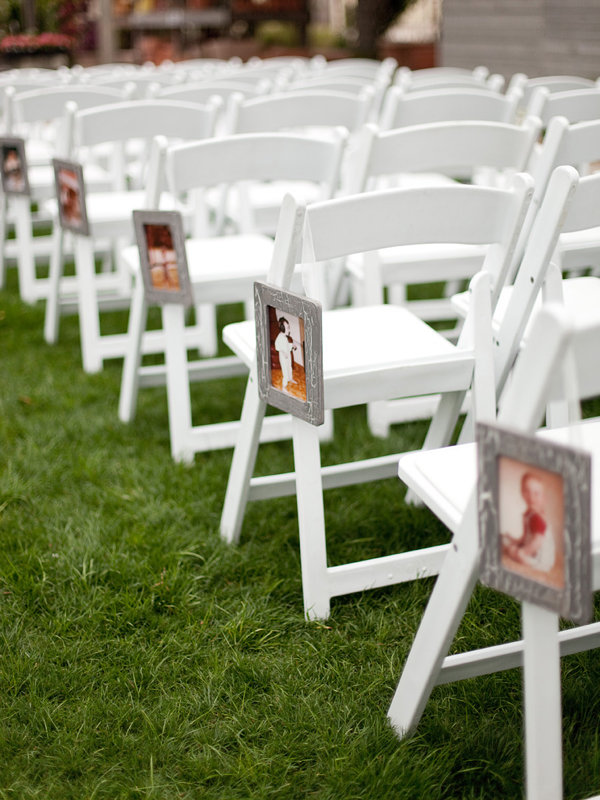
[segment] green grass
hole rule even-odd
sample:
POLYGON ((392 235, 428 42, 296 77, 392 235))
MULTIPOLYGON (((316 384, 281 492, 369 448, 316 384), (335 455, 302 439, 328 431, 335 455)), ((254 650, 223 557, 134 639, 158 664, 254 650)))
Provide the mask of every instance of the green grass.
MULTIPOLYGON (((334 600, 328 623, 304 622, 294 498, 257 503, 249 507, 240 546, 230 548, 219 540, 218 525, 232 451, 198 455, 192 467, 173 464, 169 452, 166 399, 162 389, 142 391, 135 423, 124 427, 116 417, 121 365, 115 362, 93 377, 82 372, 76 319, 63 319, 59 344, 52 348, 42 342, 43 308, 20 303, 12 269, 7 290, 0 292, 0 445, 0 799, 233 798, 518 798, 523 795, 521 674, 518 670, 436 688, 415 736, 400 743, 387 723, 386 712, 433 584, 431 579, 334 600)), ((327 493, 328 550, 334 563, 446 541, 446 531, 427 510, 405 506, 401 484, 394 480, 327 493)), ((565 797, 585 797, 598 791, 600 768, 598 733, 600 668, 594 652, 564 660, 565 797)), ((472 600, 454 647, 461 650, 519 636, 519 608, 509 599, 480 586, 472 600)), ((324 461, 381 454, 416 446, 425 431, 422 425, 398 427, 386 443, 370 438, 361 407, 336 414, 336 442, 323 448, 324 461)), ((240 413, 243 379, 193 387, 194 412, 198 419, 233 419, 240 413)), ((258 469, 265 471, 291 467, 290 443, 261 447, 258 469)))

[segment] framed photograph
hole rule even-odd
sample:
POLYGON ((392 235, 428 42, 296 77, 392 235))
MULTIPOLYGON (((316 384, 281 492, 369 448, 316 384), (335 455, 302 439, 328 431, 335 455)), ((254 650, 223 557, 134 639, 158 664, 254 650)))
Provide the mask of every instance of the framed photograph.
POLYGON ((186 256, 183 223, 181 213, 173 211, 160 211, 138 210, 133 212, 134 225, 140 257, 140 263, 147 301, 151 304, 163 305, 170 303, 179 304, 187 306, 193 304, 193 296, 186 256))
POLYGON ((5 194, 30 195, 30 190, 24 140, 22 138, 10 137, 0 137, 0 149, 2 169, 1 174, 2 189, 5 194))
POLYGON ((54 169, 56 196, 58 201, 59 219, 62 228, 83 236, 88 236, 90 232, 89 224, 87 215, 85 189, 82 164, 75 162, 53 159, 52 163, 54 169))
POLYGON ((261 398, 271 405, 315 425, 321 425, 324 420, 323 370, 322 357, 322 310, 319 303, 311 299, 264 283, 255 282, 254 289, 257 348, 258 385, 261 398))
POLYGON ((589 621, 592 611, 591 566, 591 460, 588 453, 553 442, 545 438, 518 433, 496 425, 477 423, 478 477, 478 508, 482 582, 518 599, 531 602, 555 611, 565 618, 580 623, 589 621))

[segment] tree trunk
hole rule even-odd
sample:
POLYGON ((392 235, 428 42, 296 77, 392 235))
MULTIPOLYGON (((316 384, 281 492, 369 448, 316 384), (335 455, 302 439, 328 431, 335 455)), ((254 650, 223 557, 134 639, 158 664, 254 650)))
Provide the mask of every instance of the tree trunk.
POLYGON ((414 0, 358 0, 357 11, 358 47, 360 56, 375 58, 377 54, 377 41, 395 20, 414 0))
POLYGON ((35 28, 35 0, 23 0, 22 14, 23 31, 33 31, 35 28))

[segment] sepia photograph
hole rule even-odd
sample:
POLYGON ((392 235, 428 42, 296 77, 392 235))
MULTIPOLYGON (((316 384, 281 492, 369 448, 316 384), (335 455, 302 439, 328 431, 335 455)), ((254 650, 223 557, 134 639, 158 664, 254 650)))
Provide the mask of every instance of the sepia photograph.
POLYGON ((9 194, 30 195, 30 189, 28 179, 24 140, 16 138, 1 138, 0 145, 2 164, 2 171, 1 176, 2 188, 5 194, 9 194))
POLYGON ((478 462, 478 511, 482 582, 518 599, 537 604, 556 612, 566 619, 578 622, 587 622, 591 613, 591 506, 590 493, 591 467, 589 453, 553 442, 546 437, 523 434, 497 425, 478 423, 476 427, 478 462))
POLYGON ((134 211, 134 224, 140 257, 140 264, 148 303, 162 304, 171 303, 190 305, 193 301, 186 257, 182 219, 179 212, 145 211, 134 211))
POLYGON ((59 216, 61 227, 74 233, 82 235, 89 235, 89 228, 85 200, 85 190, 82 165, 75 162, 70 162, 53 159, 55 179, 56 195, 58 200, 59 216))
POLYGON ((257 351, 258 383, 260 396, 270 405, 300 418, 314 425, 322 425, 324 418, 323 373, 322 362, 322 310, 318 301, 257 281, 254 286, 257 351))
POLYGON ((271 349, 271 383, 274 388, 298 398, 301 402, 306 402, 306 376, 304 366, 304 320, 292 314, 283 311, 268 305, 270 343, 271 349))
POLYGON ((565 584, 564 567, 564 492, 562 475, 541 469, 526 463, 502 456, 498 461, 499 522, 501 539, 501 561, 505 568, 555 587, 563 588, 565 584))

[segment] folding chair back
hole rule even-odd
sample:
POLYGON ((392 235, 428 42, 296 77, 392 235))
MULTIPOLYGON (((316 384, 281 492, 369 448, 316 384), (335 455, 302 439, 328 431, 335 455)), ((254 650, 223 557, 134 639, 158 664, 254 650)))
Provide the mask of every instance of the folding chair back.
POLYGON ((442 68, 412 71, 408 70, 399 70, 394 79, 394 85, 400 86, 407 91, 420 91, 432 89, 455 88, 465 88, 486 89, 497 92, 501 92, 504 86, 505 80, 503 76, 498 74, 490 75, 487 70, 462 71, 442 68))
POLYGON ((393 86, 387 91, 383 104, 380 123, 383 130, 426 123, 459 120, 483 120, 510 123, 515 123, 517 108, 522 93, 516 88, 505 95, 483 89, 445 89, 407 92, 398 86, 393 86))
POLYGON ((231 133, 250 133, 274 131, 286 129, 343 127, 352 133, 366 122, 371 99, 368 89, 356 97, 345 93, 315 89, 308 91, 288 93, 282 92, 265 97, 248 99, 232 98, 229 111, 229 129, 231 133))
POLYGON ((230 80, 185 82, 184 84, 162 88, 155 93, 155 97, 165 99, 181 100, 190 102, 207 103, 212 96, 218 96, 225 102, 234 94, 239 94, 243 97, 267 94, 271 85, 266 81, 250 84, 235 80, 233 75, 230 80))
POLYGON ((594 86, 587 88, 580 88, 551 93, 547 88, 539 88, 532 95, 528 108, 528 113, 538 116, 546 128, 552 118, 558 116, 564 117, 571 123, 595 120, 600 119, 600 87, 594 86))

